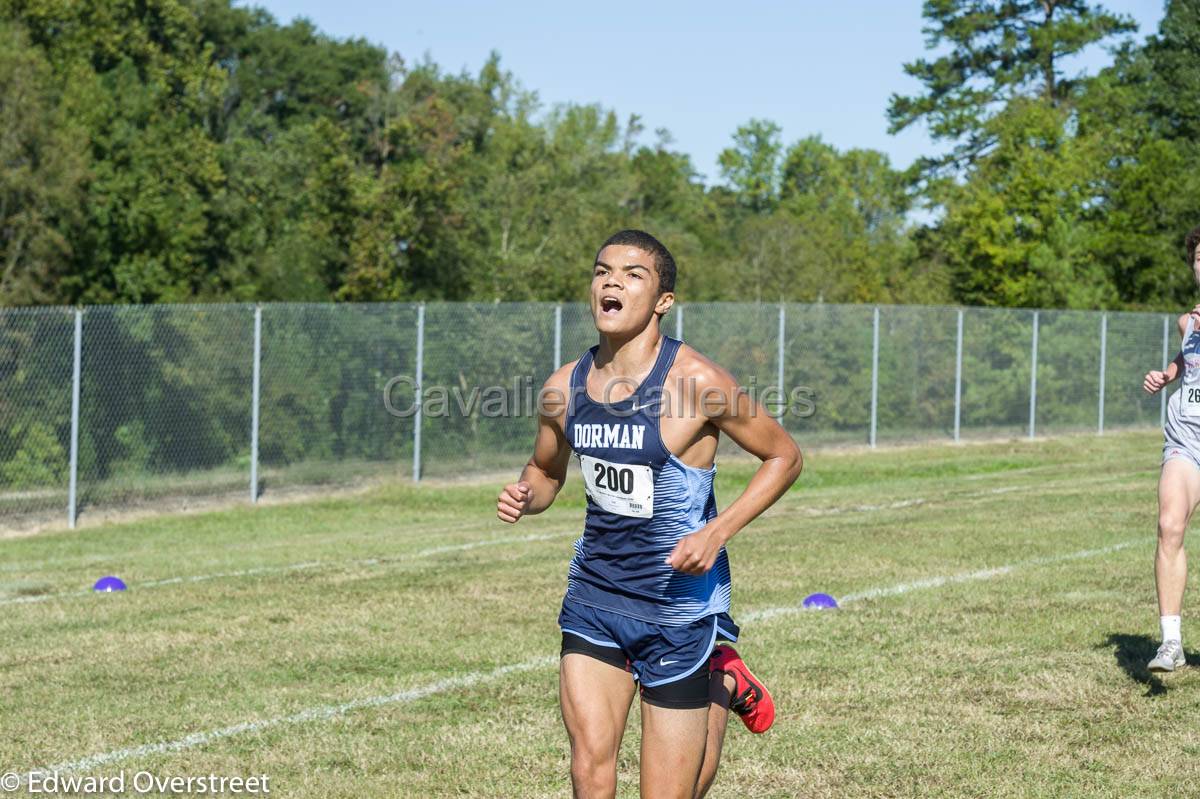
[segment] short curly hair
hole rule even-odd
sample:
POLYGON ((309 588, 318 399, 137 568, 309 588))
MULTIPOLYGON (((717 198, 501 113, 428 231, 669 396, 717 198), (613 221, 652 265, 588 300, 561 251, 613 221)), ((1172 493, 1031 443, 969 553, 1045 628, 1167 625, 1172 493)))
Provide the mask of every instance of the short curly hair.
POLYGON ((653 257, 660 284, 659 289, 660 293, 674 293, 676 278, 676 263, 670 251, 656 238, 645 231, 633 229, 624 229, 610 236, 601 246, 596 256, 606 247, 612 245, 626 245, 640 249, 653 257))
POLYGON ((1197 247, 1200 246, 1200 226, 1197 226, 1188 233, 1185 241, 1185 245, 1187 253, 1188 266, 1192 266, 1195 262, 1195 255, 1197 247))

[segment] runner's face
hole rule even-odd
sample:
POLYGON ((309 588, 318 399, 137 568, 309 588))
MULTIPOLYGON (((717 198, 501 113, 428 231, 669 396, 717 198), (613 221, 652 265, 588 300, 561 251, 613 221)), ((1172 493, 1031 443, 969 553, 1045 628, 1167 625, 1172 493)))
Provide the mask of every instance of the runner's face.
POLYGON ((611 245, 601 250, 594 265, 590 299, 592 312, 597 328, 601 333, 635 335, 645 328, 668 296, 659 294, 659 280, 651 255, 638 248, 625 245, 611 245))
POLYGON ((1198 285, 1200 285, 1200 246, 1197 246, 1193 255, 1193 262, 1192 264, 1194 276, 1198 285))

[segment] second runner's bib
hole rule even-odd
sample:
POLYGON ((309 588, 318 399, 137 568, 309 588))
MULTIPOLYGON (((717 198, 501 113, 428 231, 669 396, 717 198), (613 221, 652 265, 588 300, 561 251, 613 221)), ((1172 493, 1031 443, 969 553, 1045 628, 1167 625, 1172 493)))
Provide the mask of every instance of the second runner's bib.
POLYGON ((1183 338, 1182 352, 1184 361, 1184 370, 1179 391, 1179 405, 1180 415, 1189 418, 1200 418, 1200 335, 1194 335, 1192 316, 1189 315, 1183 338))

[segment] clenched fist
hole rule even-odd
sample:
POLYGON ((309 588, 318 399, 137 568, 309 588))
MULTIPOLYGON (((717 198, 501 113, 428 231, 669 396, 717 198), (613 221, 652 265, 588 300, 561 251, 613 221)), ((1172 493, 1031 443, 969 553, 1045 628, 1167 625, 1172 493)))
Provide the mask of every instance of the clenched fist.
POLYGON ((509 523, 516 523, 524 514, 532 498, 532 490, 529 482, 522 481, 507 485, 498 496, 497 507, 497 514, 499 519, 509 523))
POLYGON ((714 566, 723 542, 709 525, 695 532, 681 538, 667 558, 665 562, 674 569, 692 575, 701 575, 706 573, 714 566))
POLYGON ((1168 382, 1166 372, 1158 370, 1151 370, 1145 375, 1143 386, 1144 390, 1149 394, 1153 395, 1162 389, 1168 382))

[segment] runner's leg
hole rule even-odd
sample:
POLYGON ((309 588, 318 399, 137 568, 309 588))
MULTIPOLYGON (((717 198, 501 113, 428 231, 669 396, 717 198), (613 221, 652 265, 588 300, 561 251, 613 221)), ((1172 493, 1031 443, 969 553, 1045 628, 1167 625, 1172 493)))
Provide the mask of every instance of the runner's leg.
POLYGON ((731 694, 735 684, 734 677, 720 672, 712 672, 710 676, 710 698, 706 747, 695 794, 696 799, 702 799, 711 787, 717 774, 729 715, 729 705, 731 694))
POLYGON ((702 762, 705 757, 709 707, 681 709, 659 707, 642 701, 641 799, 694 799, 702 762))
POLYGON ((1158 539, 1155 562, 1155 573, 1160 616, 1180 615, 1186 578, 1186 554, 1183 546, 1184 536, 1190 517, 1200 498, 1200 470, 1190 461, 1174 457, 1163 464, 1158 490, 1159 502, 1158 539))
POLYGON ((577 799, 608 799, 616 795, 617 757, 635 689, 633 677, 628 671, 589 656, 577 653, 567 653, 560 660, 560 700, 562 715, 570 741, 573 796, 577 799))

